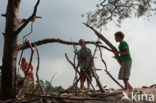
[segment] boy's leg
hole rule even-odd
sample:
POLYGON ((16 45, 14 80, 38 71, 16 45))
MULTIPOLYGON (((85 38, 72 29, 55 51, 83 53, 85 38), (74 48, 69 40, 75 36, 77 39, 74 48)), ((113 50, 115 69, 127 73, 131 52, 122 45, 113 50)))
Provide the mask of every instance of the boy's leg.
POLYGON ((130 89, 128 90, 132 90, 133 89, 129 82, 128 83, 128 79, 124 78, 126 79, 123 79, 125 86, 125 90, 130 89))
POLYGON ((134 89, 133 88, 127 80, 128 83, 127 84, 128 89, 130 90, 134 89))
POLYGON ((87 81, 88 90, 90 90, 90 83, 91 85, 90 81, 87 81))
POLYGON ((81 90, 84 90, 84 86, 85 76, 83 71, 81 71, 81 81, 80 86, 81 90))
POLYGON ((125 90, 127 90, 127 81, 128 80, 124 79, 123 80, 125 86, 125 90))
POLYGON ((86 72, 88 76, 87 80, 87 84, 88 90, 90 90, 91 80, 92 82, 91 72, 90 67, 89 69, 88 67, 86 72))

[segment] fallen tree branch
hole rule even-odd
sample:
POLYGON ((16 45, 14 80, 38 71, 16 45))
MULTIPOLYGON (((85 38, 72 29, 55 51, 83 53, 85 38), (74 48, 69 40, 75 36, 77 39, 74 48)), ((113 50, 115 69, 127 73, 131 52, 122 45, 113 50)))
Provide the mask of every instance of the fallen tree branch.
MULTIPOLYGON (((69 59, 66 53, 65 52, 65 56, 68 62, 72 65, 74 69, 79 75, 80 77, 81 75, 80 71, 79 73, 77 66, 76 68, 75 66, 69 59)), ((86 78, 89 79, 92 87, 95 92, 95 89, 90 79, 89 78, 89 76, 85 73, 86 78)))
MULTIPOLYGON (((59 96, 50 96, 51 98, 60 99, 58 100, 62 99, 66 100, 64 99, 71 100, 83 100, 81 101, 90 100, 107 100, 104 98, 91 98, 77 97, 65 97, 61 96, 63 97, 59 96)), ((48 97, 46 96, 40 96, 43 97, 48 97)), ((107 98, 107 95, 106 96, 107 98)))
POLYGON ((113 76, 107 71, 105 69, 105 71, 113 81, 117 84, 123 89, 125 89, 113 76))
POLYGON ((90 28, 90 29, 94 31, 95 34, 109 46, 112 50, 112 51, 114 54, 119 64, 121 65, 121 62, 118 54, 115 53, 115 51, 117 51, 116 47, 111 44, 106 38, 92 27, 85 23, 82 23, 85 25, 90 28))
MULTIPOLYGON (((32 44, 31 42, 31 44, 33 48, 35 43, 37 47, 38 46, 49 43, 59 43, 69 45, 74 45, 72 44, 76 45, 80 45, 79 42, 71 42, 62 40, 58 38, 48 38, 50 39, 45 39, 33 42, 32 44)), ((19 50, 22 50, 30 48, 28 44, 21 44, 18 46, 19 50)), ((86 44, 91 44, 95 45, 95 43, 101 44, 99 42, 89 41, 85 41, 86 44)), ((106 49, 110 51, 112 51, 112 50, 105 46, 101 45, 98 45, 101 47, 106 49)))
POLYGON ((37 54, 38 59, 37 57, 38 61, 36 71, 37 82, 38 82, 40 88, 41 88, 43 94, 44 96, 45 92, 41 83, 38 75, 40 62, 40 57, 38 49, 34 43, 35 47, 37 54))
POLYGON ((107 65, 104 59, 103 60, 102 52, 101 48, 97 45, 100 51, 100 56, 101 60, 105 66, 106 69, 104 71, 108 74, 111 79, 123 89, 125 88, 113 77, 110 73, 109 73, 107 69, 107 65))

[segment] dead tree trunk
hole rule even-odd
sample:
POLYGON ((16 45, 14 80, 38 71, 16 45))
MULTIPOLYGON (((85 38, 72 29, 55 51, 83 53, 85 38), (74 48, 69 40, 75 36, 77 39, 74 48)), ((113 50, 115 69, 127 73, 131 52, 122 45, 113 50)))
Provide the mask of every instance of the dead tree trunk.
POLYGON ((2 99, 14 98, 16 94, 16 82, 15 84, 16 76, 16 62, 18 51, 18 47, 17 36, 18 36, 15 31, 18 29, 19 23, 18 14, 20 2, 20 0, 8 0, 8 4, 6 14, 6 24, 4 36, 4 47, 3 54, 2 67, 2 71, 1 92, 2 95, 1 96, 2 99))

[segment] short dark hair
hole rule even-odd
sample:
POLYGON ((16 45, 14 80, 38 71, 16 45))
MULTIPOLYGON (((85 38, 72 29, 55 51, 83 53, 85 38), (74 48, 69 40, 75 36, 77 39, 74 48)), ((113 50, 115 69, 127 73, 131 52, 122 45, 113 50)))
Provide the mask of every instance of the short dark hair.
POLYGON ((80 45, 85 45, 85 41, 82 39, 79 40, 80 45))
POLYGON ((119 31, 114 34, 115 36, 116 38, 116 36, 122 39, 124 39, 124 33, 120 31, 119 31))

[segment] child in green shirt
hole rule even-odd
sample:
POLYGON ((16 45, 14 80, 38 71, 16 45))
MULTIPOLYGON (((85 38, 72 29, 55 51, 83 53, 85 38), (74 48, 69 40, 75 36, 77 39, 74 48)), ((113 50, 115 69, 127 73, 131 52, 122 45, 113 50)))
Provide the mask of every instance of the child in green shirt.
POLYGON ((126 41, 122 40, 124 39, 124 35, 123 33, 119 31, 120 32, 117 32, 114 34, 116 42, 120 42, 118 49, 120 50, 115 52, 115 53, 120 55, 121 65, 121 66, 118 77, 119 79, 123 80, 123 81, 125 85, 125 90, 130 89, 128 90, 132 90, 133 89, 129 82, 128 81, 130 76, 130 72, 132 63, 132 59, 129 51, 129 47, 126 41))

